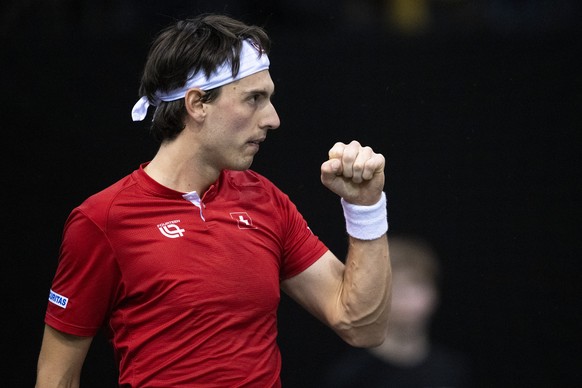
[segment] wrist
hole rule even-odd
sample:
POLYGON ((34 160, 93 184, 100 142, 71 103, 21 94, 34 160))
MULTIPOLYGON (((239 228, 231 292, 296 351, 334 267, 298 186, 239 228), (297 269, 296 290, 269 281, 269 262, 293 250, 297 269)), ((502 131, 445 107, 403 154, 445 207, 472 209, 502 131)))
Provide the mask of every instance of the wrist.
POLYGON ((387 206, 386 196, 383 191, 380 200, 375 204, 367 206, 361 205, 357 205, 346 202, 342 197, 341 202, 346 223, 346 229, 348 234, 355 238, 363 240, 372 240, 380 237, 388 231, 387 206))

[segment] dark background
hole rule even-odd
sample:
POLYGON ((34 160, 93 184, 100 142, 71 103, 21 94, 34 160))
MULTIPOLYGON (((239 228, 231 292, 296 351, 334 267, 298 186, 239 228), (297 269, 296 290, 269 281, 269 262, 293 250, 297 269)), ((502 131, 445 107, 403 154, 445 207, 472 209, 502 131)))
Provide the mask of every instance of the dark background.
MULTIPOLYGON (((283 123, 262 146, 253 166, 287 192, 307 218, 311 227, 340 257, 345 253, 345 233, 339 201, 319 183, 319 166, 335 141, 359 140, 386 155, 390 234, 410 233, 424 237, 435 246, 445 270, 442 303, 433 326, 433 337, 470 355, 478 386, 572 386, 582 381, 580 349, 580 239, 577 228, 580 211, 581 62, 581 7, 577 1, 487 1, 429 0, 416 2, 426 16, 408 24, 390 1, 59 1, 7 1, 1 7, 1 85, 0 123, 3 139, 2 323, 2 387, 28 387, 33 385, 48 290, 54 272, 63 224, 70 210, 91 194, 111 184, 154 156, 156 145, 149 137, 147 123, 132 123, 129 112, 136 100, 140 74, 152 36, 175 18, 190 16, 203 11, 223 11, 251 23, 263 25, 272 36, 271 73, 277 87, 274 102, 283 123)), ((347 347, 329 330, 284 297, 280 312, 280 343, 283 356, 282 379, 285 387, 316 387, 322 369, 347 347)), ((103 387, 116 385, 110 348, 98 337, 85 363, 83 387, 103 387)))

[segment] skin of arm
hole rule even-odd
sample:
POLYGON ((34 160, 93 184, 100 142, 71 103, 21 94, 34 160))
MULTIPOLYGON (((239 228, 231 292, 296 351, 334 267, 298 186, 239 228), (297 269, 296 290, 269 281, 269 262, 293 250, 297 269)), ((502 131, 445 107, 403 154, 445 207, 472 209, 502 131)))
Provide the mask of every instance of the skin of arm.
MULTIPOLYGON (((311 266, 300 274, 282 282, 282 289, 309 312, 333 329, 348 344, 358 347, 373 347, 381 344, 386 336, 391 294, 391 270, 387 237, 385 233, 379 238, 371 240, 360 240, 350 236, 347 256, 345 264, 329 251, 311 266)), ((380 154, 376 154, 368 147, 362 147, 356 140, 348 144, 336 143, 329 153, 329 160, 323 163, 321 169, 321 178, 324 185, 348 202, 358 205, 373 205, 381 198, 384 182, 384 172, 385 158, 380 154)))
POLYGON ((83 337, 66 334, 55 329, 45 324, 44 333, 37 368, 37 375, 35 388, 78 388, 80 384, 81 369, 93 339, 93 337, 83 337))

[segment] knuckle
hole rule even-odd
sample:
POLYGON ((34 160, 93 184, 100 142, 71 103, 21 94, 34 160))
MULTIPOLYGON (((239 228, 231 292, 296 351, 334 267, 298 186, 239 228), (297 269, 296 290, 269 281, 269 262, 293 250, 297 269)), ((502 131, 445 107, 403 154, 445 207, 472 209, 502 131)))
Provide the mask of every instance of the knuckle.
POLYGON ((353 168, 354 172, 360 172, 364 170, 364 164, 361 162, 355 162, 353 165, 352 170, 353 168))

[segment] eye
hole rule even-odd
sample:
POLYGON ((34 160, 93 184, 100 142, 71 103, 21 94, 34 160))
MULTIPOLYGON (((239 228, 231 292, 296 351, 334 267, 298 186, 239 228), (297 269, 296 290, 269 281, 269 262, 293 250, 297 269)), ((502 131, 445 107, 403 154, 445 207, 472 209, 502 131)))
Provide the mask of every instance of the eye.
POLYGON ((258 90, 260 91, 253 92, 248 94, 247 100, 250 104, 257 105, 263 105, 269 102, 272 95, 262 90, 258 90))

